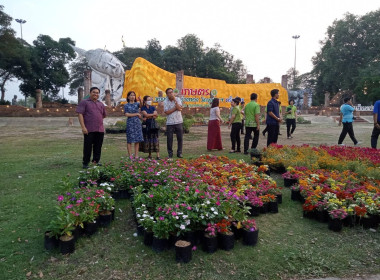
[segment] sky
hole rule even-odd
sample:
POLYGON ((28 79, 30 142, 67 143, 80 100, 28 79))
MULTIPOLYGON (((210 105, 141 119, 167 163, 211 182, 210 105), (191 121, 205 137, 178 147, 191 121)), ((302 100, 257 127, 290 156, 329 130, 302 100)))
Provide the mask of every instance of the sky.
MULTIPOLYGON (((336 20, 342 19, 347 12, 360 16, 380 8, 380 0, 367 0, 363 1, 351 0, 237 0, 112 0, 105 1, 97 0, 2 0, 0 4, 4 6, 4 12, 16 19, 23 19, 27 22, 22 25, 23 37, 28 43, 32 43, 40 34, 49 35, 55 40, 68 37, 75 41, 77 46, 86 50, 100 48, 113 52, 122 49, 122 35, 127 47, 145 47, 148 40, 155 38, 160 41, 162 47, 177 45, 177 40, 188 34, 194 34, 204 42, 204 47, 213 47, 215 43, 219 43, 223 49, 233 55, 235 59, 241 59, 249 72, 256 81, 268 76, 275 82, 281 83, 281 78, 294 64, 296 42, 296 69, 302 74, 312 70, 312 58, 321 48, 320 41, 324 40, 327 29, 336 20), (296 41, 291 37, 295 35, 301 36, 296 41)), ((18 93, 18 83, 7 83, 6 99, 11 100, 14 94, 22 95, 18 93)), ((13 20, 12 27, 17 33, 16 37, 21 37, 19 24, 13 20)))

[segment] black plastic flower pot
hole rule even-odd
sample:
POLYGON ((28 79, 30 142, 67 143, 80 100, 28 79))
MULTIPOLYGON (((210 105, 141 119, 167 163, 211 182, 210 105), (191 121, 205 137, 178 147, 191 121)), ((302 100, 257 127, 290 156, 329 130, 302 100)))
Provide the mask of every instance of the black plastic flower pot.
POLYGON ((98 227, 98 223, 96 221, 94 222, 85 222, 84 225, 84 233, 89 236, 93 235, 97 231, 98 227))
POLYGON ((203 251, 207 252, 208 253, 214 253, 218 248, 218 238, 215 236, 208 236, 207 234, 203 236, 202 247, 203 251))
POLYGON ((168 249, 168 239, 164 239, 158 238, 154 236, 153 238, 152 245, 152 250, 157 253, 163 252, 164 251, 168 249))
POLYGON ((111 194, 112 198, 116 200, 119 200, 121 198, 120 191, 118 190, 114 190, 116 191, 112 191, 111 194))
POLYGON ((276 199, 278 203, 278 204, 282 204, 282 194, 278 194, 276 195, 276 199))
POLYGON ((250 205, 252 206, 250 206, 251 208, 249 211, 249 215, 253 217, 254 216, 259 216, 260 214, 260 207, 250 205))
POLYGON ((298 179, 292 179, 284 178, 284 186, 289 188, 290 187, 296 184, 297 182, 298 184, 298 179))
POLYGON ((61 253, 65 255, 65 254, 69 254, 74 252, 75 250, 75 241, 74 236, 61 236, 59 240, 60 250, 61 253))
POLYGON ((269 202, 268 207, 270 209, 268 209, 270 213, 278 213, 278 202, 276 201, 271 202, 273 201, 269 202))
POLYGON ((300 195, 300 191, 298 190, 291 190, 291 200, 295 201, 299 201, 300 195))
POLYGON ((218 234, 218 240, 219 248, 223 250, 228 251, 232 250, 234 248, 235 238, 233 232, 229 232, 225 234, 218 234))
POLYGON ((144 231, 144 239, 143 241, 144 245, 148 246, 152 246, 153 240, 153 232, 151 231, 144 231))
POLYGON ((239 228, 239 230, 236 226, 232 226, 232 230, 234 234, 235 238, 235 240, 237 240, 241 239, 242 235, 242 233, 243 229, 239 228))
POLYGON ((112 215, 111 211, 106 211, 101 213, 100 212, 98 219, 99 217, 99 226, 102 227, 108 227, 110 224, 112 220, 112 215))
POLYGON ((269 204, 268 203, 264 203, 260 208, 260 213, 263 214, 268 213, 269 208, 269 204))
POLYGON ((342 230, 343 226, 343 221, 340 219, 329 219, 328 226, 329 229, 335 232, 340 232, 342 230))
POLYGON ((191 261, 192 257, 192 246, 190 242, 189 241, 179 240, 175 243, 175 251, 176 257, 175 257, 177 262, 182 263, 187 263, 191 261))
POLYGON ((251 231, 243 230, 242 236, 243 244, 249 246, 255 246, 257 244, 258 240, 258 235, 259 231, 258 229, 254 231, 251 231))
POLYGON ((51 233, 50 231, 46 231, 44 237, 44 248, 47 250, 52 250, 58 248, 59 244, 59 239, 56 238, 56 236, 51 236, 50 237, 51 233))

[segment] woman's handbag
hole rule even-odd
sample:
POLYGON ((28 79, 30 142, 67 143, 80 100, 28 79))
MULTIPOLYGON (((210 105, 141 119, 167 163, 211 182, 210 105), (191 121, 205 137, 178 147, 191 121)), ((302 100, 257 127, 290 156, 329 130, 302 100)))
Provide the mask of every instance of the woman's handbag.
POLYGON ((157 131, 161 128, 160 127, 156 121, 154 120, 156 119, 152 119, 149 126, 149 130, 152 131, 157 131))

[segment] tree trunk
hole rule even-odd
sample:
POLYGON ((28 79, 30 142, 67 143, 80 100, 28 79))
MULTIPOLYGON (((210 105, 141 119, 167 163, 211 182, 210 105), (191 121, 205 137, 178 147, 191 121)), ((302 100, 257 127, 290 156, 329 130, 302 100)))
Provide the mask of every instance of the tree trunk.
POLYGON ((1 101, 4 102, 5 100, 5 84, 9 79, 10 81, 11 75, 11 73, 6 74, 2 79, 2 82, 0 86, 1 92, 1 101))
POLYGON ((42 91, 41 89, 37 89, 36 92, 36 107, 37 109, 42 108, 42 91))

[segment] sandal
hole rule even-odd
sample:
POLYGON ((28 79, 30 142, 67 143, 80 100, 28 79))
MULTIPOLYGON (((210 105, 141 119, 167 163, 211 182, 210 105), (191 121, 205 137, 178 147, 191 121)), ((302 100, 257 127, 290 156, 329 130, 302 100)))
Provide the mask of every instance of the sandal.
POLYGON ((234 150, 230 150, 229 153, 235 153, 235 151, 234 150))

